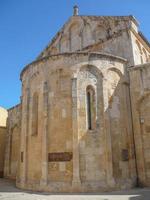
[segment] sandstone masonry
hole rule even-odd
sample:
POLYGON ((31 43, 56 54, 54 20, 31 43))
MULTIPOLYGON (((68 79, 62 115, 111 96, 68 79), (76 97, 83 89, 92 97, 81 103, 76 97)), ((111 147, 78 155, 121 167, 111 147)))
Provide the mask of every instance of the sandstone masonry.
POLYGON ((92 16, 82 16, 78 15, 78 8, 75 6, 74 14, 57 34, 51 42, 42 52, 35 61, 25 67, 21 72, 22 90, 21 100, 20 104, 8 110, 7 136, 5 156, 5 165, 4 169, 5 177, 16 179, 17 187, 39 191, 62 192, 95 192, 130 188, 139 184, 145 186, 150 186, 150 127, 149 123, 150 115, 149 90, 150 62, 150 44, 138 30, 138 23, 133 16, 118 16, 114 17, 92 16))

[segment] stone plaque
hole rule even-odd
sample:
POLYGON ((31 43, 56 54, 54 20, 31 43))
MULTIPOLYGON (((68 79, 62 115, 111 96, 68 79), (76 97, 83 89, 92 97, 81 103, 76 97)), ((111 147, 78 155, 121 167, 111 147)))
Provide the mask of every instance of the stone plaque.
POLYGON ((150 126, 148 125, 146 125, 145 129, 147 133, 150 133, 150 126))
POLYGON ((57 153, 49 153, 48 156, 48 161, 51 162, 60 162, 71 161, 72 159, 72 152, 59 152, 57 153))

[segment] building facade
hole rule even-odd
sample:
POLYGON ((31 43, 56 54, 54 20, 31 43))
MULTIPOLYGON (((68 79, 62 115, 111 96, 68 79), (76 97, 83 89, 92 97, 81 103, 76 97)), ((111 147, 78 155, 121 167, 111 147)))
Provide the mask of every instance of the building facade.
POLYGON ((38 57, 35 61, 25 67, 21 73, 22 89, 21 103, 8 111, 8 126, 5 157, 5 168, 4 166, 5 177, 16 179, 16 185, 21 188, 39 191, 62 192, 90 192, 132 188, 138 184, 146 186, 150 186, 150 138, 149 134, 150 130, 149 120, 150 116, 149 89, 150 63, 150 45, 143 35, 138 30, 138 23, 133 16, 101 17, 103 16, 78 16, 78 7, 74 7, 74 14, 57 34, 51 42, 38 57))
POLYGON ((6 140, 7 130, 7 125, 6 123, 8 114, 7 110, 1 107, 0 108, 0 178, 2 178, 4 174, 4 160, 6 140))

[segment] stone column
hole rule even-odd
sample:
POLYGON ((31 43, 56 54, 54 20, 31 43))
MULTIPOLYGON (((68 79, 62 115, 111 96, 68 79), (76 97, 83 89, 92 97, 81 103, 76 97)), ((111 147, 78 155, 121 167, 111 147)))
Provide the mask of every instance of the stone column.
POLYGON ((10 156, 11 148, 11 129, 8 124, 9 129, 8 127, 7 131, 8 131, 6 138, 7 136, 6 142, 7 140, 6 147, 5 155, 4 170, 4 175, 5 177, 9 177, 10 173, 10 162, 11 154, 10 156))
POLYGON ((78 110, 77 105, 77 78, 73 78, 72 81, 72 122, 73 138, 73 176, 72 185, 75 190, 78 190, 80 187, 81 183, 80 176, 79 159, 79 147, 78 130, 78 113, 77 108, 78 110))
MULTIPOLYGON (((140 108, 139 110, 136 108, 137 104, 137 101, 133 106, 134 114, 133 112, 134 127, 134 131, 135 147, 137 163, 138 178, 138 182, 139 186, 147 185, 146 184, 147 180, 146 173, 145 158, 144 154, 143 139, 143 132, 144 134, 143 125, 144 127, 143 123, 144 123, 140 112, 140 108)), ((140 105, 138 105, 139 109, 140 107, 140 105)))
POLYGON ((12 139, 13 135, 12 134, 12 129, 9 137, 9 174, 8 172, 10 178, 11 176, 11 164, 12 160, 11 162, 12 156, 12 139))
POLYGON ((143 148, 143 138, 142 140, 143 132, 143 121, 141 121, 140 105, 140 97, 142 97, 144 91, 142 82, 137 83, 136 87, 135 88, 134 76, 140 77, 141 74, 134 74, 132 75, 133 71, 129 76, 130 80, 130 84, 129 91, 130 96, 132 120, 133 132, 133 138, 135 154, 136 167, 137 173, 137 181, 139 186, 143 186, 146 182, 146 178, 145 163, 143 148), (138 92, 134 90, 137 88, 139 88, 138 92), (133 77, 133 82, 132 80, 133 77))
POLYGON ((42 164, 41 162, 42 168, 42 174, 40 183, 42 187, 43 186, 47 185, 48 181, 48 89, 47 82, 44 82, 43 89, 43 125, 42 142, 42 164))
POLYGON ((104 124, 106 137, 106 155, 107 171, 107 183, 109 187, 113 187, 115 184, 114 178, 113 175, 113 165, 112 148, 112 142, 111 129, 111 125, 109 109, 109 104, 108 93, 107 84, 107 80, 104 79, 103 82, 103 91, 104 107, 104 122, 105 120, 104 124))
POLYGON ((22 168, 21 185, 24 187, 27 181, 27 170, 28 162, 27 164, 28 158, 27 152, 28 148, 28 138, 29 122, 29 110, 30 96, 30 92, 29 88, 26 89, 25 98, 23 102, 22 119, 22 129, 21 134, 22 140, 21 142, 22 148, 21 152, 23 153, 22 168))
POLYGON ((137 176, 136 173, 136 166, 135 159, 134 154, 135 156, 134 147, 134 142, 132 125, 131 108, 129 94, 129 83, 126 81, 125 81, 121 83, 122 85, 122 90, 121 88, 123 99, 122 105, 123 107, 123 119, 122 123, 126 124, 125 125, 125 134, 123 138, 123 144, 127 146, 125 147, 128 148, 129 160, 128 162, 129 174, 127 173, 127 169, 125 167, 124 178, 127 178, 128 175, 130 178, 135 178, 137 176))

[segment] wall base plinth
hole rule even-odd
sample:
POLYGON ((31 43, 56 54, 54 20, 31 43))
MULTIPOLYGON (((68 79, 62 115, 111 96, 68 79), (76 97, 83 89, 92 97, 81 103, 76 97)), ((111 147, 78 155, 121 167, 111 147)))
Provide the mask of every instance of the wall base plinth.
POLYGON ((122 183, 123 182, 118 182, 113 185, 115 186, 109 186, 107 185, 109 184, 104 181, 86 181, 81 183, 80 181, 78 182, 47 182, 47 185, 45 181, 37 183, 38 182, 30 182, 26 183, 21 180, 22 181, 17 181, 17 182, 16 186, 19 188, 29 190, 41 192, 52 192, 59 193, 63 192, 68 193, 89 192, 103 192, 119 190, 123 190, 130 189, 135 187, 134 181, 130 180, 125 181, 122 183))

